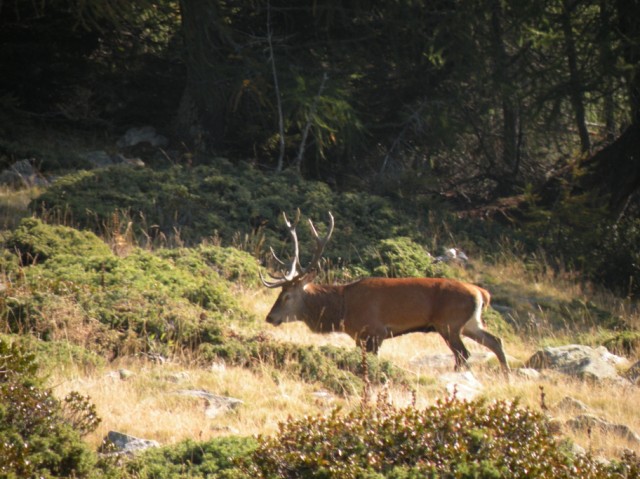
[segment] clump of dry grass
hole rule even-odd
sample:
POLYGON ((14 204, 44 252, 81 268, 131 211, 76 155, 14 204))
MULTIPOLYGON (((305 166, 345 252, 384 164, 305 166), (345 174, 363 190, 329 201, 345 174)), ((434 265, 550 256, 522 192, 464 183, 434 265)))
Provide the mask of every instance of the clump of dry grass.
POLYGON ((17 189, 0 186, 0 230, 4 230, 14 228, 19 222, 23 218, 30 215, 28 207, 29 203, 40 194, 41 189, 36 187, 17 189))

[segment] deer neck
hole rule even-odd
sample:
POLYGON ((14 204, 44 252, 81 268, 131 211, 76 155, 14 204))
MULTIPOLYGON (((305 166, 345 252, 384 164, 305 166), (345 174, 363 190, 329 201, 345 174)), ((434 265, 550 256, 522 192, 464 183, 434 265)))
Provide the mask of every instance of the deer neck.
POLYGON ((342 323, 343 311, 343 288, 339 286, 309 284, 305 288, 305 313, 304 321, 312 331, 320 333, 339 332, 343 331, 342 323))

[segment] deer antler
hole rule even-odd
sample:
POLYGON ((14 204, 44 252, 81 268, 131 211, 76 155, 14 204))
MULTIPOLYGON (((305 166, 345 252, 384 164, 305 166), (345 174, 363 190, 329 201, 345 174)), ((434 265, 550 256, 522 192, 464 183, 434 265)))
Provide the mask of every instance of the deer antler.
MULTIPOLYGON (((309 218, 309 223, 316 242, 316 249, 312 258, 307 267, 302 268, 299 256, 299 244, 297 236, 296 229, 300 219, 300 210, 298 209, 293 224, 288 220, 286 214, 283 212, 283 218, 293 242, 294 248, 294 254, 287 272, 276 275, 270 275, 275 281, 267 281, 259 271, 260 278, 264 286, 268 288, 274 288, 281 287, 294 282, 314 269, 318 268, 323 251, 332 234, 334 227, 334 220, 333 215, 329 212, 330 222, 329 230, 326 235, 321 239, 313 223, 309 218), (300 270, 298 273, 298 266, 300 266, 300 270)), ((271 247, 271 252, 275 260, 284 267, 285 263, 279 259, 271 247)))
POLYGON ((312 258, 307 267, 301 270, 302 274, 306 274, 314 269, 319 269, 320 265, 320 261, 325 247, 331 237, 334 227, 334 219, 333 215, 329 212, 330 223, 328 233, 322 238, 320 238, 316 229, 311 219, 308 220, 313 234, 316 242, 316 249, 312 258))

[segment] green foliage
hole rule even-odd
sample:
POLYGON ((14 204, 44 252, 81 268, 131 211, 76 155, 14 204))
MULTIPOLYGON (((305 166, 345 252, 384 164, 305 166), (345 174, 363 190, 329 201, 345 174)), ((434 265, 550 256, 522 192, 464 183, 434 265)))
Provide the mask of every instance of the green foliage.
POLYGON ((22 221, 6 240, 6 248, 17 251, 25 264, 30 264, 34 262, 43 262, 56 255, 65 254, 81 256, 97 256, 110 254, 110 249, 105 243, 92 233, 63 226, 54 226, 48 225, 35 218, 29 218, 22 221))
POLYGON ((256 287, 259 283, 259 268, 255 258, 247 253, 232 247, 209 246, 201 245, 194 248, 162 249, 156 253, 159 257, 171 259, 178 265, 188 268, 194 275, 211 267, 219 276, 230 282, 237 282, 256 287))
POLYGON ((33 332, 43 339, 54 340, 66 338, 110 355, 151 349, 166 354, 174 347, 192 347, 219 334, 217 323, 230 318, 248 318, 248 314, 240 309, 228 282, 216 271, 222 271, 229 278, 249 281, 249 277, 257 274, 257 263, 246 254, 214 246, 186 249, 160 250, 155 253, 134 248, 126 257, 115 256, 93 233, 80 233, 69 227, 47 225, 35 219, 28 219, 17 233, 9 238, 17 255, 24 255, 24 251, 46 251, 40 262, 22 268, 11 295, 0 304, 0 314, 12 332, 33 332), (82 254, 72 254, 73 248, 82 254))
POLYGON ((610 217, 605 208, 593 193, 573 194, 564 191, 551 210, 531 204, 527 216, 527 220, 522 229, 528 239, 527 249, 534 252, 545 251, 553 267, 561 267, 581 271, 587 278, 604 285, 622 294, 636 294, 640 289, 640 254, 636 246, 640 240, 640 220, 632 216, 628 216, 615 220, 610 217))
POLYGON ((434 263, 433 258, 421 245, 406 237, 397 237, 399 238, 381 240, 374 247, 367 249, 363 257, 363 263, 371 272, 374 276, 397 277, 451 277, 452 273, 449 267, 442 263, 434 263))
POLYGON ((637 357, 640 353, 640 332, 636 331, 624 331, 619 333, 618 333, 604 341, 603 344, 608 350, 615 354, 630 357, 637 357))
POLYGON ((271 438, 262 437, 253 456, 253 477, 270 478, 332 478, 407 478, 430 477, 465 478, 518 478, 525 477, 548 478, 609 478, 607 467, 587 456, 573 456, 550 434, 545 415, 520 406, 517 402, 498 401, 490 403, 483 401, 465 402, 451 397, 423 410, 412 408, 398 409, 387 406, 375 409, 364 407, 345 414, 336 410, 332 415, 308 417, 281 424, 278 434, 271 438))
MULTIPOLYGON (((324 387, 338 394, 357 394, 362 388, 364 384, 362 379, 364 375, 361 351, 357 348, 340 348, 331 346, 313 347, 272 341, 261 335, 253 337, 244 337, 234 333, 225 337, 217 344, 201 344, 199 351, 201 358, 209 360, 219 358, 230 364, 261 370, 267 365, 287 375, 297 377, 304 381, 321 383, 324 387)), ((367 373, 370 381, 379 384, 392 380, 398 384, 406 381, 404 374, 389 362, 372 355, 367 355, 367 373)))
POLYGON ((31 477, 59 478, 68 477, 98 477, 98 472, 95 468, 96 457, 80 439, 81 435, 94 430, 100 420, 95 414, 95 407, 85 398, 73 392, 66 398, 64 407, 48 390, 38 385, 37 368, 34 355, 17 344, 0 337, 0 475, 8 478, 31 477))
POLYGON ((151 479, 160 478, 167 479, 188 477, 194 479, 213 477, 221 479, 246 479, 250 477, 235 463, 250 456, 258 445, 254 438, 232 437, 215 439, 204 443, 199 443, 189 440, 167 447, 147 450, 126 463, 121 478, 151 479))

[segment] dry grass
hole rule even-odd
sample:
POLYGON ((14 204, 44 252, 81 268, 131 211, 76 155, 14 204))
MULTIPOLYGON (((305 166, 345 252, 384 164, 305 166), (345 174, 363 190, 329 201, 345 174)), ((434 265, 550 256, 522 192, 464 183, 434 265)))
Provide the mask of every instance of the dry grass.
MULTIPOLYGON (((318 396, 321 386, 299 382, 267 366, 257 372, 218 364, 205 368, 192 366, 186 361, 160 365, 139 359, 130 359, 125 362, 110 364, 108 368, 86 371, 73 369, 59 370, 50 377, 56 395, 63 396, 73 389, 91 397, 103 421, 98 429, 86 439, 96 448, 110 429, 170 444, 186 439, 203 440, 222 435, 274 434, 279 423, 291 417, 327 412, 337 406, 348 408, 357 407, 362 399, 359 394, 344 398, 318 396), (244 401, 238 408, 213 418, 207 416, 205 400, 177 394, 182 389, 206 390, 217 395, 233 397, 244 401), (120 368, 130 369, 134 374, 125 380, 117 373, 120 368)), ((484 387, 482 395, 489 399, 519 399, 522 404, 540 410, 542 392, 551 415, 563 421, 571 417, 571 413, 555 409, 554 405, 564 397, 569 396, 584 402, 593 414, 613 423, 625 424, 640 433, 640 418, 637 414, 637 406, 640 402, 640 389, 608 385, 600 386, 549 373, 537 382, 513 374, 508 380, 498 372, 496 361, 492 360, 487 365, 476 364, 471 368, 484 387)), ((424 407, 448 393, 437 377, 442 372, 416 366, 416 359, 429 355, 451 353, 437 334, 412 334, 385 341, 379 354, 406 371, 412 380, 410 388, 391 385, 383 392, 397 406, 405 406, 415 401, 416 407, 424 407)), ((513 278, 513 289, 528 288, 546 296, 554 295, 568 298, 587 294, 585 287, 568 281, 558 288, 557 277, 542 275, 532 282, 531 273, 513 264, 484 265, 470 272, 470 276, 492 275, 513 278)), ((352 338, 340 333, 325 335, 312 334, 302 323, 293 323, 274 328, 260 319, 260 323, 238 324, 238 328, 260 329, 274 339, 308 345, 333 345, 346 348, 355 348, 352 338)), ((640 453, 639 445, 600 431, 576 432, 564 428, 561 433, 585 448, 608 457, 617 456, 624 447, 640 453)), ((245 289, 238 291, 238 300, 259 318, 264 318, 277 296, 277 291, 245 289)), ((510 338, 504 346, 513 366, 521 365, 538 347, 535 341, 510 338)), ((485 352, 484 348, 470 341, 465 341, 472 352, 485 352)), ((599 301, 612 299, 604 295, 599 301)))
POLYGON ((28 208, 29 203, 41 193, 41 189, 36 187, 30 188, 26 188, 17 190, 12 188, 0 187, 0 230, 8 230, 14 228, 19 222, 23 218, 30 215, 28 208))
MULTIPOLYGON (((61 397, 73 389, 90 396, 103 420, 99 428, 87 439, 96 448, 110 429, 170 444, 186 439, 203 440, 222 435, 274 434, 279 423, 293 417, 326 412, 337 406, 354 407, 360 404, 361 396, 324 398, 313 395, 321 390, 320 386, 295 381, 267 367, 257 372, 216 364, 207 369, 171 364, 161 365, 140 360, 129 361, 109 365, 108 369, 88 371, 71 370, 61 371, 50 378, 56 393, 61 397), (206 390, 212 393, 242 400, 243 404, 236 409, 213 418, 207 417, 205 400, 177 394, 182 389, 206 390), (133 376, 122 380, 117 372, 121 367, 133 371, 133 376)), ((570 419, 571 413, 554 409, 554 405, 564 397, 569 396, 584 402, 592 413, 614 423, 627 424, 633 431, 640 431, 640 417, 636 414, 640 396, 639 388, 625 388, 610 385, 600 386, 552 374, 538 381, 527 380, 514 374, 507 380, 498 371, 495 365, 474 365, 473 372, 484 386, 483 395, 488 398, 519 399, 522 404, 540 410, 542 391, 551 415, 561 420, 570 419)), ((405 406, 415 401, 416 407, 424 407, 448 393, 437 379, 438 372, 416 367, 414 360, 428 354, 448 353, 448 349, 438 335, 413 334, 386 341, 381 349, 381 356, 406 370, 414 380, 410 389, 392 385, 384 392, 397 406, 405 406)), ((320 335, 310 333, 304 325, 293 323, 276 328, 263 325, 268 334, 280 340, 312 345, 330 344, 342 347, 354 347, 353 340, 342 334, 320 335)), ((640 453, 640 445, 598 431, 576 432, 566 429, 561 432, 585 448, 608 457, 617 456, 624 447, 640 453)), ((270 306, 272 294, 248 293, 245 300, 255 305, 256 315, 262 315, 270 306)), ((522 361, 533 351, 534 345, 506 344, 506 350, 522 361)), ((483 351, 481 346, 467 342, 471 351, 483 351)))

